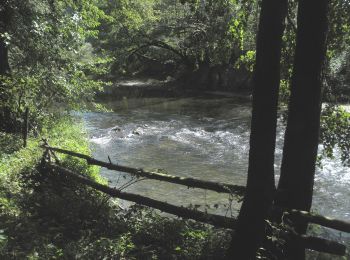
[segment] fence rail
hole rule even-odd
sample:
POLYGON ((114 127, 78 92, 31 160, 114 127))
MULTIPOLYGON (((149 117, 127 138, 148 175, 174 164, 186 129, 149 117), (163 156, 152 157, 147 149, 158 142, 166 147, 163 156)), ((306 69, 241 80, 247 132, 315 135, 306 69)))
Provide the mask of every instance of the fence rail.
POLYGON ((245 190, 245 186, 234 185, 217 182, 206 181, 193 178, 183 177, 166 174, 155 172, 145 171, 145 170, 114 164, 111 162, 104 162, 93 158, 87 155, 63 149, 49 146, 45 145, 44 147, 52 151, 69 155, 80 158, 86 160, 88 164, 100 166, 112 170, 128 173, 138 177, 145 177, 145 178, 168 182, 187 186, 188 187, 205 189, 215 191, 221 193, 227 193, 242 197, 244 196, 245 190))
MULTIPOLYGON (((190 219, 209 224, 220 228, 235 229, 238 221, 234 218, 213 214, 181 206, 177 206, 166 202, 160 201, 136 194, 128 193, 96 182, 83 175, 74 172, 57 164, 53 163, 49 160, 47 164, 47 167, 64 175, 73 179, 78 182, 89 186, 111 196, 130 201, 157 209, 186 219, 190 219)), ((206 189, 224 193, 233 194, 237 196, 244 196, 245 187, 241 186, 200 180, 192 178, 179 177, 166 174, 145 171, 141 169, 118 165, 114 164, 110 161, 109 163, 98 160, 86 155, 63 149, 49 146, 45 140, 45 145, 42 147, 46 149, 46 154, 52 153, 57 160, 56 152, 65 154, 86 160, 88 164, 101 166, 111 170, 126 172, 138 177, 142 177, 184 185, 189 187, 206 189)), ((288 232, 281 235, 291 240, 296 241, 307 249, 343 256, 346 254, 346 248, 343 244, 333 241, 316 237, 298 234, 294 232, 288 232)), ((276 208, 272 210, 282 210, 284 216, 293 219, 301 219, 309 223, 313 223, 345 232, 350 232, 350 223, 345 221, 330 218, 308 212, 301 211, 293 209, 284 209, 276 208)))

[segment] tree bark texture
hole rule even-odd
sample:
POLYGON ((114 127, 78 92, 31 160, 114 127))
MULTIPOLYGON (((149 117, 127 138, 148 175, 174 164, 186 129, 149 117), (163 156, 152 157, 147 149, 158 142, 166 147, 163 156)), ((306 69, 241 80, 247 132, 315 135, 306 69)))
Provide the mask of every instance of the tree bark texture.
POLYGON ((278 188, 283 196, 277 198, 278 204, 283 207, 309 211, 311 207, 313 190, 315 167, 319 136, 321 104, 321 88, 322 84, 321 71, 324 61, 326 46, 327 18, 327 12, 328 0, 314 0, 312 1, 300 0, 298 10, 298 27, 296 53, 291 88, 291 94, 289 104, 288 120, 286 129, 280 178, 278 188))
POLYGON ((4 38, 0 36, 0 75, 4 75, 8 74, 10 69, 8 61, 8 51, 4 38))
POLYGON ((6 3, 1 3, 0 6, 0 76, 8 74, 10 72, 10 68, 8 60, 8 50, 5 39, 3 35, 3 34, 7 32, 11 14, 10 10, 6 3))
POLYGON ((280 62, 282 37, 284 29, 284 20, 286 15, 287 5, 287 0, 263 0, 262 3, 257 40, 256 64, 253 84, 253 106, 251 128, 249 160, 247 187, 246 195, 242 205, 238 219, 238 223, 236 235, 233 238, 231 246, 229 250, 229 256, 234 259, 255 259, 256 252, 261 241, 264 235, 265 228, 265 224, 272 202, 275 189, 274 178, 274 159, 276 132, 278 95, 280 76, 280 62))
MULTIPOLYGON (((288 118, 283 151, 283 156, 281 170, 281 174, 278 187, 278 194, 284 194, 276 198, 276 204, 281 207, 309 211, 311 207, 313 191, 315 168, 319 136, 321 104, 321 90, 322 82, 321 73, 325 58, 327 26, 328 26, 327 16, 329 0, 300 0, 298 6, 298 20, 296 44, 296 51, 295 55, 290 97, 288 118)), ((307 221, 298 221, 295 226, 297 232, 301 234, 305 233, 307 226, 307 221)), ((304 250, 297 249, 289 250, 297 253, 291 257, 291 259, 303 259, 304 250)))

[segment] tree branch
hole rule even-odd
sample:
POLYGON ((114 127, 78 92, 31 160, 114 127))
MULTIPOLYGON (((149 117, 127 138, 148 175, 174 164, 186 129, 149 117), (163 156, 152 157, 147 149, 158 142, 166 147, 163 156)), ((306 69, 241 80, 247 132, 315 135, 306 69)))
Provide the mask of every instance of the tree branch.
POLYGON ((111 196, 130 201, 143 205, 157 209, 164 212, 168 213, 187 219, 191 219, 218 227, 231 229, 235 227, 236 223, 235 219, 219 215, 205 213, 203 212, 181 206, 177 206, 164 202, 145 197, 140 195, 129 193, 123 192, 117 189, 109 187, 93 181, 84 176, 62 167, 54 164, 48 164, 48 167, 52 169, 57 171, 62 174, 73 179, 78 182, 89 186, 93 188, 111 196))
POLYGON ((226 193, 233 194, 240 197, 244 195, 245 191, 245 187, 243 186, 234 185, 216 182, 205 181, 197 179, 175 176, 170 175, 161 173, 144 171, 143 169, 139 169, 125 166, 118 165, 101 161, 93 158, 87 155, 82 154, 67 150, 48 146, 44 145, 45 148, 57 152, 66 154, 86 160, 88 164, 101 166, 111 170, 119 171, 129 173, 136 176, 143 177, 156 180, 169 182, 195 188, 201 188, 210 190, 222 193, 226 193))

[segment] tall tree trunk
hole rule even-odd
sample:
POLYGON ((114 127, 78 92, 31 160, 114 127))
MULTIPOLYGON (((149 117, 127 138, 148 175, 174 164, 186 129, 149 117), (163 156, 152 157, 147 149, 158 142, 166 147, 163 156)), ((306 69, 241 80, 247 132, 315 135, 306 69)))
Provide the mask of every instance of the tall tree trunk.
POLYGON ((8 74, 10 69, 8 61, 8 50, 5 41, 6 40, 2 37, 0 37, 0 75, 4 75, 8 74))
MULTIPOLYGON (((3 0, 0 5, 0 77, 4 76, 10 74, 10 68, 8 60, 8 49, 6 44, 4 35, 7 31, 8 24, 10 20, 10 16, 11 12, 10 8, 8 7, 8 3, 4 3, 3 0)), ((8 130, 10 124, 9 124, 8 120, 11 116, 11 112, 8 107, 4 107, 2 103, 7 100, 7 97, 0 93, 0 130, 8 130)), ((3 83, 0 78, 0 88, 3 83)))
MULTIPOLYGON (((322 84, 321 73, 322 67, 325 59, 327 24, 328 0, 299 0, 298 11, 298 22, 295 59, 291 87, 291 94, 289 104, 289 111, 283 151, 283 156, 281 170, 281 174, 278 187, 278 196, 276 199, 276 204, 283 207, 292 208, 309 211, 312 203, 313 187, 319 135, 321 103, 321 88, 322 84)), ((290 259, 304 259, 304 250, 300 248, 292 251, 297 252, 290 259)), ((296 223, 296 231, 304 233, 307 227, 307 223, 296 223)))
POLYGON ((253 82, 253 105, 250 142, 249 164, 246 196, 242 205, 238 219, 238 226, 236 233, 233 237, 229 255, 235 259, 255 259, 256 252, 261 241, 264 235, 265 223, 272 202, 275 189, 274 176, 274 159, 276 132, 278 93, 280 77, 280 67, 281 45, 287 5, 287 0, 263 0, 262 3, 257 40, 257 45, 256 64, 253 82))
POLYGON ((1 4, 0 7, 0 75, 5 75, 10 72, 9 71, 10 69, 8 61, 8 49, 6 45, 5 39, 2 35, 7 32, 7 27, 10 17, 10 11, 6 4, 1 4))

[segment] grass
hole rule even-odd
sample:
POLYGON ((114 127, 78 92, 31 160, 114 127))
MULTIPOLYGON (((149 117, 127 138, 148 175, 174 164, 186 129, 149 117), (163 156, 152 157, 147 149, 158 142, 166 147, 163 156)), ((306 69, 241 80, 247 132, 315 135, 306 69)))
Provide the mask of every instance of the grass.
MULTIPOLYGON (((213 228, 195 222, 169 218, 160 215, 156 211, 135 205, 127 210, 121 210, 118 206, 118 201, 109 198, 99 192, 70 180, 53 171, 46 168, 41 162, 43 151, 40 147, 41 137, 30 137, 27 148, 22 148, 20 137, 1 133, 0 138, 1 149, 0 156, 0 259, 214 259, 222 259, 228 246, 230 235, 227 231, 213 228)), ((63 118, 54 123, 48 124, 42 132, 44 136, 49 137, 48 141, 50 145, 72 150, 86 154, 90 154, 88 142, 82 126, 79 122, 75 122, 70 118, 63 118)), ((107 183, 99 174, 99 168, 90 166, 84 161, 64 155, 59 155, 60 162, 65 166, 81 173, 101 183, 107 183)))

